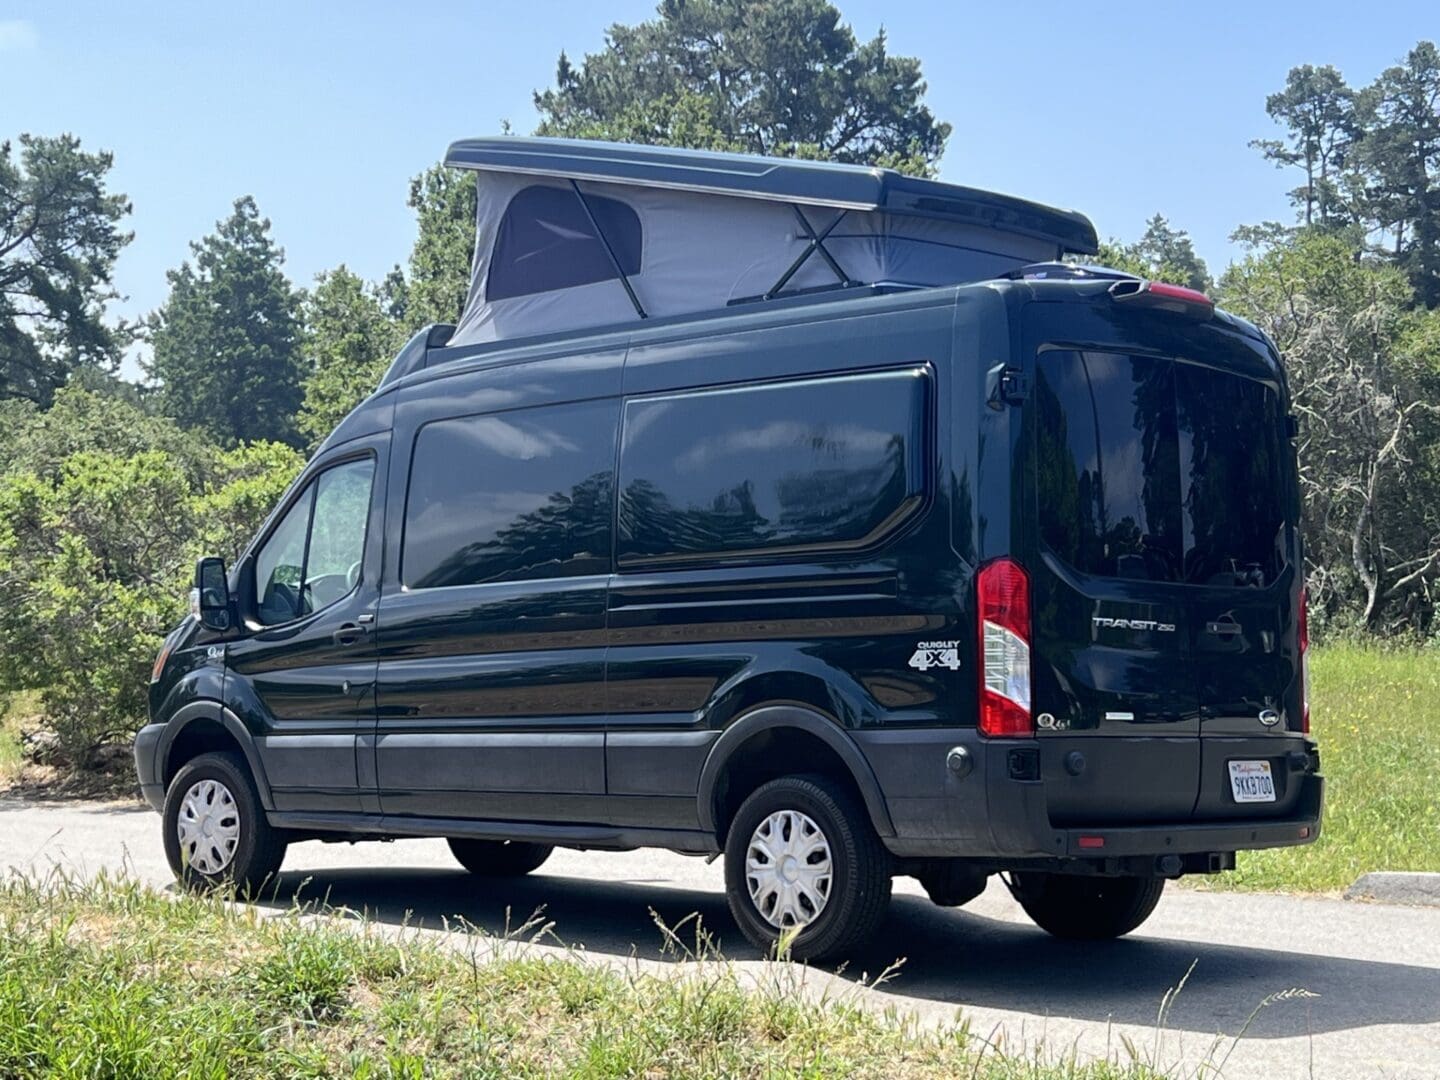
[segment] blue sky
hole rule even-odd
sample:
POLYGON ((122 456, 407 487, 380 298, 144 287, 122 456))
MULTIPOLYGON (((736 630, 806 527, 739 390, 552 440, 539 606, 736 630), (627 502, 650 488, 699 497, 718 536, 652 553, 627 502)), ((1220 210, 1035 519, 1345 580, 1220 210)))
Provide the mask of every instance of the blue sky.
MULTIPOLYGON (((530 92, 549 83, 562 48, 573 57, 600 48, 607 25, 649 17, 655 0, 534 0, 521 4, 250 1, 239 5, 0 0, 0 136, 68 131, 116 155, 112 186, 133 199, 135 240, 119 259, 116 284, 128 297, 116 310, 129 316, 156 308, 166 297, 165 271, 187 257, 187 242, 209 232, 237 195, 253 193, 287 254, 286 271, 300 285, 340 262, 373 279, 407 256, 415 226, 405 201, 409 178, 437 159, 454 137, 497 132, 505 119, 523 133, 536 122, 530 92)), ((1157 209, 1190 233, 1215 272, 1240 255, 1227 238, 1237 224, 1290 217, 1284 193, 1295 181, 1264 162, 1246 142, 1274 135, 1263 102, 1296 63, 1335 63, 1354 85, 1367 82, 1422 38, 1440 36, 1435 2, 1396 0, 1181 4, 1003 3, 840 0, 839 7, 860 37, 886 27, 893 52, 920 56, 931 88, 926 101, 954 127, 940 177, 1083 210, 1103 235, 1134 240, 1157 209)))

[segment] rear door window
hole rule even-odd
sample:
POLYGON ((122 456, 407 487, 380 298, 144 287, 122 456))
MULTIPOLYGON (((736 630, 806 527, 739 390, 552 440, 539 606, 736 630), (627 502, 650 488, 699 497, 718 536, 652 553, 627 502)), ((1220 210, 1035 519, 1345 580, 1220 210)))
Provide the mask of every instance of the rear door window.
POLYGON ((1281 418, 1274 392, 1260 382, 1201 366, 1166 359, 1104 352, 1055 349, 1040 354, 1036 382, 1036 477, 1041 540, 1054 555, 1079 572, 1103 577, 1213 585, 1262 585, 1273 579, 1282 564, 1283 507, 1281 418))
POLYGON ((1176 364, 1176 393, 1180 435, 1181 469, 1185 514, 1186 580, 1201 584, 1264 584, 1283 563, 1284 496, 1281 487, 1286 446, 1282 434, 1283 419, 1275 393, 1259 382, 1191 365, 1176 364))

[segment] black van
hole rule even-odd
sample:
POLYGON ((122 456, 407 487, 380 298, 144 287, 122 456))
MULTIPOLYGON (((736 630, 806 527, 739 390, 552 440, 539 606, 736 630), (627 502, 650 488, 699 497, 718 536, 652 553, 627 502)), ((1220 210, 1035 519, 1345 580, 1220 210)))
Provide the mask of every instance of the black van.
POLYGON ((324 443, 235 567, 201 559, 191 615, 168 637, 151 677, 151 719, 134 746, 142 790, 162 816, 166 854, 182 883, 260 888, 292 841, 444 836, 465 868, 491 878, 534 871, 555 846, 615 850, 650 846, 723 858, 730 907, 746 938, 765 948, 789 931, 797 958, 843 955, 876 931, 897 873, 917 877, 938 904, 963 905, 999 872, 1037 924, 1060 937, 1109 938, 1135 929, 1153 910, 1166 879, 1233 868, 1237 850, 1309 843, 1318 836, 1323 786, 1306 703, 1306 635, 1293 420, 1277 350, 1263 334, 1193 291, 1054 261, 1094 249, 1094 232, 1079 214, 878 170, 514 138, 456 143, 450 162, 480 172, 482 248, 465 319, 415 336, 377 389, 324 443), (667 229, 701 236, 692 280, 667 229), (732 251, 753 236, 774 236, 776 252, 732 251))

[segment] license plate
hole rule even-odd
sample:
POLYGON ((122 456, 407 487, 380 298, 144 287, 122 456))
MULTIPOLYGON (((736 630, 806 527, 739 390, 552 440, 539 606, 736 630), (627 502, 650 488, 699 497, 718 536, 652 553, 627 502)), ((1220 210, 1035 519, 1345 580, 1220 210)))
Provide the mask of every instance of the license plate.
POLYGON ((1232 761, 1228 763, 1232 794, 1236 803, 1276 802, 1276 795, 1270 761, 1262 760, 1252 761, 1232 761))

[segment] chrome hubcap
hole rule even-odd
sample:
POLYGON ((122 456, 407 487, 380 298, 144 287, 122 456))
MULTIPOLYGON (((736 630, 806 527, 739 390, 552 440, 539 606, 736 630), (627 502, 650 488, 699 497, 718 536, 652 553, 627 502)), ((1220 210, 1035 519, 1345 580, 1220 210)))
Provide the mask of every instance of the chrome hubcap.
POLYGON ((189 788, 182 801, 177 820, 178 840, 187 864, 201 874, 214 875, 223 871, 232 862, 240 837, 239 811, 232 794, 224 784, 216 780, 206 779, 197 782, 189 788))
POLYGON ((817 919, 827 903, 832 881, 832 860, 827 838, 812 819, 799 811, 783 810, 769 815, 756 827, 746 852, 746 877, 749 894, 756 909, 772 926, 781 929, 803 926, 817 919))

